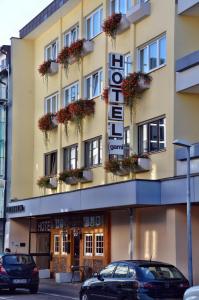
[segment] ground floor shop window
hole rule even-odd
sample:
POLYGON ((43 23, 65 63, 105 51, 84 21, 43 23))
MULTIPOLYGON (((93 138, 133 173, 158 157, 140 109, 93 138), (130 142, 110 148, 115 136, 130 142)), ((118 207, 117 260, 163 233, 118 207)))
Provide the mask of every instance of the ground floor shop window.
POLYGON ((62 233, 62 254, 65 254, 66 255, 70 253, 70 245, 69 238, 67 233, 62 233))
POLYGON ((103 233, 98 233, 100 234, 95 234, 95 255, 98 256, 103 256, 104 252, 104 237, 103 233))
POLYGON ((84 255, 87 256, 103 256, 104 254, 104 237, 103 233, 98 233, 96 234, 85 234, 84 237, 84 255), (93 245, 95 245, 95 249, 92 248, 94 248, 93 245))
POLYGON ((59 236, 60 235, 55 235, 54 238, 54 254, 59 254, 60 243, 59 236))

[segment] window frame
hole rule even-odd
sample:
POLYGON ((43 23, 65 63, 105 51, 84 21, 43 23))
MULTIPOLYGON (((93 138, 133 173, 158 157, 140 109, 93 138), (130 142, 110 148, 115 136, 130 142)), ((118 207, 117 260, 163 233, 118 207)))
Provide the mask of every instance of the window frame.
POLYGON ((104 255, 104 233, 96 233, 95 236, 95 256, 98 256, 103 257, 104 255), (101 242, 102 244, 102 248, 103 252, 101 253, 96 250, 101 247, 97 246, 97 241, 97 237, 103 237, 103 241, 102 241, 98 241, 99 244, 101 242))
POLYGON ((84 236, 84 256, 91 257, 89 256, 93 256, 93 246, 94 242, 93 237, 93 233, 85 233, 84 236), (90 252, 86 252, 87 248, 87 244, 88 243, 86 242, 91 243, 91 247, 90 245, 88 248, 91 248, 92 251, 90 252), (86 237, 92 237, 91 240, 92 241, 87 241, 86 239, 86 237))
POLYGON ((85 35, 87 40, 91 40, 97 36, 98 35, 102 33, 102 29, 103 15, 103 7, 102 5, 96 9, 87 16, 85 18, 85 35), (94 34, 94 15, 98 12, 99 12, 100 22, 100 31, 98 33, 94 34), (90 23, 90 27, 91 27, 89 31, 90 31, 90 38, 88 35, 88 22, 89 18, 91 20, 90 23))
POLYGON ((64 249, 64 243, 68 243, 69 241, 68 237, 68 233, 66 232, 62 232, 61 237, 61 242, 62 240, 61 245, 61 254, 63 255, 67 255, 70 253, 63 251, 64 249), (66 236, 66 240, 64 242, 64 236, 66 236))
POLYGON ((109 4, 109 8, 110 14, 111 15, 115 13, 120 13, 120 12, 124 14, 126 14, 128 11, 132 6, 132 1, 130 0, 124 0, 125 2, 125 8, 123 13, 120 9, 121 5, 121 2, 119 2, 123 0, 110 0, 109 4), (115 2, 115 8, 113 12, 112 8, 112 3, 115 2))
POLYGON ((53 94, 44 98, 44 112, 45 114, 50 113, 56 113, 58 110, 58 92, 57 92, 53 94), (56 108, 54 112, 53 110, 53 99, 55 96, 55 106, 56 108), (50 111, 48 111, 48 101, 50 101, 50 111))
POLYGON ((65 87, 63 90, 64 97, 62 98, 64 98, 63 101, 64 107, 75 101, 79 99, 79 81, 75 81, 77 82, 74 82, 71 84, 65 87), (75 88, 75 99, 73 100, 71 96, 72 96, 72 88, 75 88), (67 89, 69 92, 69 100, 67 103, 66 98, 66 93, 67 89))
POLYGON ((93 99, 100 96, 102 94, 103 86, 103 69, 101 68, 97 70, 86 76, 85 77, 84 81, 85 89, 85 97, 89 100, 93 99), (97 75, 98 77, 98 84, 99 90, 97 94, 95 95, 93 90, 94 82, 94 76, 97 75), (89 79, 90 80, 90 84, 89 89, 87 83, 89 79), (89 90, 89 94, 88 96, 88 92, 89 90))
POLYGON ((54 253, 52 254, 57 255, 59 255, 60 251, 60 235, 56 234, 55 236, 54 234, 53 241, 54 241, 53 248, 54 253), (58 251, 55 251, 56 249, 55 237, 56 238, 58 238, 58 251))
POLYGON ((124 128, 124 157, 129 157, 130 155, 130 127, 128 126, 124 128))
POLYGON ((130 52, 128 54, 127 52, 124 56, 124 76, 126 77, 133 72, 133 65, 132 56, 130 52), (130 73, 128 69, 130 68, 130 70, 131 68, 130 73), (130 61, 127 60, 130 58, 130 61))
POLYGON ((154 153, 161 152, 166 150, 166 116, 160 116, 162 117, 155 118, 143 123, 139 124, 138 125, 138 153, 141 154, 150 153, 154 153), (151 124, 155 124, 156 121, 157 125, 157 142, 156 140, 152 140, 150 136, 150 126, 151 124), (146 133, 147 137, 146 141, 147 145, 147 150, 146 152, 143 146, 144 142, 143 135, 143 126, 146 126, 146 133), (160 128, 163 127, 164 129, 163 134, 164 132, 164 138, 162 142, 160 139, 160 128), (152 141, 153 143, 157 143, 158 146, 156 150, 151 150, 151 145, 152 141), (159 145, 164 144, 164 146, 162 149, 159 145), (163 124, 160 123, 161 120, 163 120, 163 124))
POLYGON ((44 156, 44 170, 45 176, 55 176, 57 173, 57 151, 51 151, 53 152, 45 153, 44 156), (52 161, 52 157, 49 156, 53 156, 51 155, 55 154, 55 167, 54 169, 56 169, 52 172, 47 172, 48 168, 47 163, 47 158, 50 157, 51 162, 49 163, 50 165, 50 169, 53 169, 52 166, 51 167, 52 161))
POLYGON ((102 136, 97 136, 99 137, 94 138, 84 141, 84 151, 85 149, 84 162, 85 168, 92 168, 98 166, 100 166, 102 163, 102 136), (96 142, 97 140, 98 146, 98 163, 96 164, 93 163, 93 143, 96 142), (92 145, 91 149, 90 146, 90 145, 92 145))
POLYGON ((164 33, 159 36, 155 38, 141 46, 137 48, 138 66, 138 70, 145 73, 149 73, 154 71, 167 65, 167 44, 166 33, 164 33), (156 43, 156 59, 157 63, 156 67, 152 68, 150 68, 150 60, 149 49, 152 44, 153 44, 156 43), (162 39, 165 38, 165 48, 166 54, 165 63, 161 64, 160 63, 160 40, 162 39), (143 66, 141 66, 141 51, 145 50, 146 48, 147 63, 146 72, 144 70, 143 66))
POLYGON ((58 39, 56 39, 54 40, 47 45, 45 46, 44 51, 44 60, 46 61, 50 60, 52 61, 56 61, 58 54, 58 39), (54 44, 56 46, 55 51, 55 57, 53 57, 53 48, 54 44), (48 49, 50 49, 51 54, 50 56, 52 57, 48 58, 48 49))
POLYGON ((68 30, 63 33, 63 43, 64 47, 70 47, 71 44, 75 42, 79 39, 79 24, 77 24, 73 26, 68 30), (72 32, 73 30, 77 30, 76 31, 77 36, 76 36, 75 40, 72 40, 72 32), (69 38, 69 43, 67 46, 66 42, 66 39, 65 39, 68 34, 69 38))
POLYGON ((78 164, 78 144, 75 144, 68 146, 64 148, 63 149, 63 170, 72 170, 71 165, 71 150, 75 148, 75 168, 73 169, 76 169, 78 164), (67 158, 69 154, 69 159, 67 164, 67 158), (70 151, 68 155, 67 152, 69 151, 70 151), (70 162, 70 166, 69 168, 69 164, 70 162), (68 168, 67 166, 68 164, 68 168))

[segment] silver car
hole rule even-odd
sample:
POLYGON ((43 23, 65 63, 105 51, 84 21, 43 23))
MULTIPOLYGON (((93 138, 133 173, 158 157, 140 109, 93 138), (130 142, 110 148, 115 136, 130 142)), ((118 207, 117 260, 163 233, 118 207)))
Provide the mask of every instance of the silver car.
POLYGON ((199 286, 196 286, 192 287, 186 290, 185 294, 184 295, 183 300, 199 300, 199 286))

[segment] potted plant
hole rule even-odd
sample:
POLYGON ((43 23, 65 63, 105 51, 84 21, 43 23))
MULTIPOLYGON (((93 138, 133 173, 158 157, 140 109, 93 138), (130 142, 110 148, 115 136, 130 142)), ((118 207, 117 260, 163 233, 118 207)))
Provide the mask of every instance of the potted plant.
POLYGON ((72 169, 68 170, 64 170, 62 173, 59 174, 59 180, 65 182, 67 184, 74 185, 72 184, 77 184, 83 176, 83 169, 72 169))
POLYGON ((44 176, 40 177, 37 181, 37 185, 41 188, 56 189, 57 187, 57 179, 54 177, 47 176, 44 176))
POLYGON ((38 68, 38 71, 42 77, 45 77, 43 78, 48 79, 48 75, 57 73, 58 69, 58 66, 56 62, 51 60, 46 60, 48 61, 44 61, 38 68))
POLYGON ((71 112, 69 110, 69 106, 67 106, 61 109, 57 112, 57 119, 58 123, 63 124, 64 124, 65 130, 66 135, 68 135, 68 122, 71 121, 71 112))
POLYGON ((38 121, 38 127, 45 135, 46 141, 48 138, 48 132, 53 130, 53 129, 57 128, 57 121, 56 114, 51 113, 47 113, 47 114, 41 117, 38 121))
POLYGON ((105 164, 104 169, 108 172, 112 173, 116 175, 117 173, 118 171, 119 173, 120 167, 120 161, 117 159, 109 159, 109 160, 105 162, 105 164))
POLYGON ((67 72, 69 64, 70 54, 69 47, 64 47, 58 55, 57 60, 57 62, 63 66, 67 74, 67 72))
POLYGON ((116 37, 117 31, 119 27, 120 22, 122 17, 122 14, 120 13, 116 13, 118 14, 114 14, 110 16, 104 21, 103 26, 102 25, 103 30, 107 36, 109 36, 113 39, 117 38, 116 37))
POLYGON ((71 46, 69 48, 69 54, 71 58, 71 62, 77 61, 79 64, 82 56, 82 55, 84 40, 85 39, 80 39, 82 40, 79 40, 71 44, 71 46))
POLYGON ((90 116, 94 114, 95 108, 94 110, 95 104, 96 103, 92 100, 82 100, 82 99, 69 104, 68 108, 69 112, 71 115, 71 119, 70 121, 75 123, 77 128, 78 133, 79 132, 81 131, 81 127, 82 119, 86 117, 86 116, 90 116))

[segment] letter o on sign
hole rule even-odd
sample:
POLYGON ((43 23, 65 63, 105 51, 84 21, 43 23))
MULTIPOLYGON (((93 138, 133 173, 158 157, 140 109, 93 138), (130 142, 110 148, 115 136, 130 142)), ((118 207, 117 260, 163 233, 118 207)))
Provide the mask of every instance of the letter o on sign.
POLYGON ((123 77, 121 73, 116 71, 117 72, 113 72, 112 75, 112 82, 117 85, 120 85, 122 83, 123 77))

